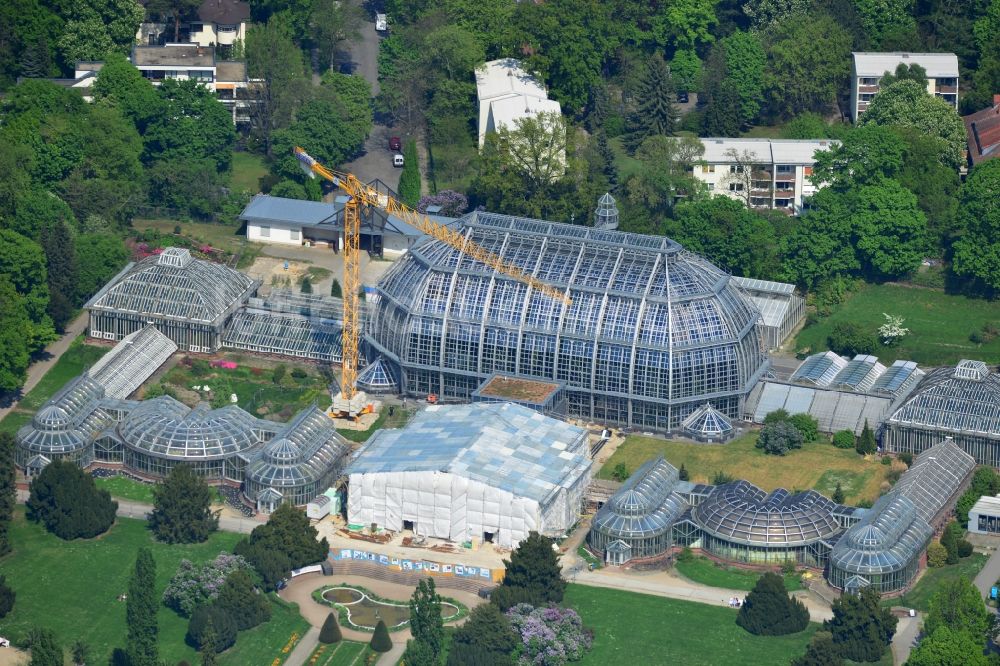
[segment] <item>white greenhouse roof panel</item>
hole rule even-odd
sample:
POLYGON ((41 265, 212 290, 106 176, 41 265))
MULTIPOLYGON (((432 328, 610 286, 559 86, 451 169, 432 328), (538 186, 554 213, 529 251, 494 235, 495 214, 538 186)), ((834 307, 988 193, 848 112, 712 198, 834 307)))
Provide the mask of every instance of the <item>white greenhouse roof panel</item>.
POLYGON ((590 469, 592 463, 587 456, 587 430, 543 415, 530 409, 510 403, 473 403, 468 405, 431 406, 420 412, 402 429, 378 431, 357 454, 346 472, 351 475, 399 472, 445 472, 472 480, 541 502, 560 489, 570 487, 590 469))
POLYGON ((91 367, 87 373, 92 379, 104 386, 106 398, 124 399, 145 382, 178 348, 177 344, 153 326, 149 325, 125 337, 107 354, 91 367))

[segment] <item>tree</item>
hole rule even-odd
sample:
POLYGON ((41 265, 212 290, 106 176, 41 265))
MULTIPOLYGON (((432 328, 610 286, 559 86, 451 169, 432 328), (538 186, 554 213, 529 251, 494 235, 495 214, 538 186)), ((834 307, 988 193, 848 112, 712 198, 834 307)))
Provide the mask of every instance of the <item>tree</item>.
POLYGON ((804 443, 814 442, 819 438, 818 421, 813 417, 807 413, 799 413, 791 416, 788 421, 801 435, 804 443))
POLYGON ((202 654, 202 662, 201 666, 214 666, 217 662, 216 656, 218 652, 218 635, 215 629, 214 622, 210 613, 205 624, 205 628, 201 635, 201 640, 200 651, 202 654))
POLYGON ((319 88, 313 98, 303 104, 296 112, 295 119, 287 128, 273 131, 271 138, 271 145, 275 158, 271 171, 276 175, 292 179, 302 179, 302 172, 292 150, 297 146, 307 147, 310 155, 321 163, 331 166, 342 164, 359 154, 363 147, 366 136, 332 89, 319 88))
POLYGON ((150 80, 144 77, 140 71, 122 54, 112 54, 107 58, 99 71, 92 87, 93 94, 95 101, 117 108, 123 116, 132 122, 140 133, 144 133, 150 123, 163 109, 163 102, 150 80))
POLYGON ((682 462, 682 466, 679 470, 679 480, 683 481, 687 481, 690 477, 689 473, 686 469, 685 465, 682 462))
POLYGON ((280 17, 273 17, 265 23, 258 23, 248 28, 245 48, 248 76, 255 83, 247 88, 250 99, 251 135, 260 145, 267 156, 272 155, 272 137, 275 130, 286 127, 291 123, 295 112, 308 95, 310 83, 305 76, 305 65, 301 52, 292 40, 291 30, 287 22, 280 17))
POLYGON ((419 663, 431 665, 438 664, 443 649, 445 637, 441 609, 441 598, 436 592, 433 578, 425 578, 419 582, 409 603, 410 611, 410 624, 412 640, 408 641, 404 661, 415 666, 419 663), (422 656, 419 660, 415 658, 417 652, 422 656))
POLYGON ((907 80, 911 80, 916 82, 926 88, 928 81, 926 71, 923 67, 915 63, 908 64, 900 63, 893 72, 886 72, 879 81, 880 88, 884 88, 889 86, 898 81, 907 80))
POLYGON ((762 429, 755 444, 756 448, 763 449, 765 453, 784 456, 788 452, 793 449, 801 448, 803 441, 802 435, 796 427, 789 422, 781 422, 765 425, 762 429))
POLYGON ((313 294, 313 289, 310 277, 307 275, 302 278, 300 285, 300 292, 304 294, 313 294))
POLYGON ((196 11, 201 4, 200 0, 150 0, 146 6, 147 10, 160 15, 161 20, 166 19, 168 15, 173 19, 174 29, 174 42, 180 42, 180 25, 183 19, 185 21, 196 15, 196 11))
POLYGON ((371 85, 360 75, 347 75, 332 71, 327 71, 322 78, 322 88, 332 94, 342 109, 346 120, 354 132, 360 135, 368 136, 373 126, 373 114, 371 85))
POLYGON ((403 202, 412 207, 416 207, 420 199, 421 187, 421 182, 418 158, 415 141, 409 140, 404 147, 404 166, 398 185, 399 196, 403 202))
POLYGON ((820 14, 808 20, 783 22, 775 25, 770 43, 764 86, 771 114, 785 120, 807 110, 825 114, 834 103, 839 90, 843 88, 847 80, 852 38, 833 18, 820 14))
POLYGON ((676 51, 670 62, 669 71, 677 91, 690 91, 695 89, 702 76, 702 62, 695 51, 690 49, 684 49, 676 51))
POLYGON ((63 650, 57 643, 54 633, 50 629, 36 627, 30 630, 27 646, 31 651, 29 666, 63 666, 64 660, 63 650))
POLYGON ((541 190, 562 178, 566 172, 567 146, 567 126, 562 116, 554 112, 545 112, 532 116, 528 116, 516 120, 513 127, 502 127, 497 134, 499 149, 509 167, 523 179, 533 192, 541 190))
POLYGON ((196 475, 189 465, 178 464, 173 467, 163 483, 153 487, 154 507, 149 519, 149 526, 159 540, 171 544, 204 542, 218 527, 218 516, 211 511, 212 492, 202 478, 196 475))
POLYGON ((754 635, 769 636, 784 635, 801 631, 808 625, 809 619, 808 611, 800 601, 789 596, 785 588, 783 579, 779 575, 769 572, 761 576, 742 604, 736 620, 737 625, 754 635))
POLYGON ((340 51, 342 43, 350 39, 360 39, 360 28, 364 18, 363 10, 358 6, 333 0, 313 0, 309 20, 309 35, 319 54, 328 69, 332 70, 335 66, 337 53, 340 51))
POLYGON ((281 504, 270 516, 267 523, 254 528, 249 537, 237 543, 233 553, 245 557, 255 568, 263 580, 265 589, 272 590, 277 582, 293 568, 297 568, 324 560, 328 556, 329 546, 326 538, 317 540, 318 533, 315 527, 311 526, 305 512, 289 504, 281 504))
POLYGON ((49 298, 47 273, 44 254, 40 246, 24 236, 4 229, 0 229, 0 279, 6 278, 21 296, 28 315, 33 324, 30 351, 36 351, 55 338, 51 320, 46 313, 49 298))
MULTIPOLYGON (((748 124, 756 118, 760 110, 760 101, 763 95, 764 76, 767 57, 759 35, 751 32, 736 31, 719 41, 717 48, 721 49, 725 60, 725 72, 724 85, 730 86, 736 93, 739 99, 738 109, 741 126, 748 124)), ((728 134, 719 134, 716 136, 731 136, 728 134)))
POLYGON ((838 481, 832 496, 831 498, 835 503, 840 504, 844 504, 845 500, 845 495, 840 482, 838 481))
POLYGON ((856 450, 861 455, 871 455, 876 453, 877 449, 877 445, 874 433, 868 423, 867 419, 865 419, 864 427, 857 443, 856 450))
POLYGON ((150 161, 182 158, 193 159, 211 159, 219 171, 228 170, 235 138, 231 114, 212 92, 195 80, 181 80, 167 79, 157 88, 164 105, 164 110, 149 126, 144 137, 146 159, 150 161))
POLYGON ((613 191, 617 190, 620 181, 615 156, 609 144, 606 132, 602 130, 596 135, 596 149, 602 163, 602 173, 607 180, 610 188, 613 191))
POLYGON ((90 659, 91 650, 88 644, 81 640, 77 639, 73 644, 71 648, 71 658, 75 666, 85 666, 90 659))
POLYGON ((126 605, 126 622, 128 627, 126 649, 130 666, 158 666, 159 661, 158 657, 157 638, 158 634, 157 615, 158 603, 155 595, 156 575, 156 566, 151 551, 147 548, 140 548, 137 555, 135 567, 129 583, 126 605))
POLYGON ((63 15, 67 20, 58 44, 64 63, 74 63, 82 60, 99 61, 114 52, 125 54, 130 51, 145 12, 142 6, 132 0, 83 0, 63 5, 63 15))
POLYGON ((914 194, 895 181, 889 180, 878 185, 859 188, 854 205, 852 222, 857 238, 857 247, 863 270, 869 275, 879 279, 898 277, 909 273, 919 268, 927 243, 926 234, 927 222, 914 194))
POLYGON ((946 548, 939 541, 932 541, 927 548, 927 562, 929 567, 936 568, 944 566, 947 562, 948 553, 946 548))
POLYGON ((204 652, 209 645, 209 641, 214 639, 214 653, 221 653, 233 645, 237 637, 237 627, 233 617, 215 604, 206 604, 195 609, 189 621, 186 637, 189 644, 204 652))
POLYGON ((446 666, 512 666, 514 653, 520 642, 517 636, 512 629, 506 616, 494 604, 483 604, 472 609, 467 621, 457 629, 453 636, 446 666))
POLYGON ((372 650, 376 652, 382 653, 390 651, 393 645, 384 621, 380 618, 374 630, 372 638, 369 644, 372 650))
MULTIPOLYGON (((2 432, 0 436, 0 557, 12 551, 10 539, 10 527, 16 502, 15 438, 11 432, 2 432)), ((4 615, 0 604, 0 618, 4 615)), ((0 578, 0 587, 2 587, 2 578, 0 578)))
POLYGON ((903 168, 906 145, 900 136, 889 128, 878 125, 862 125, 847 133, 839 144, 832 146, 827 150, 816 150, 812 180, 814 184, 824 183, 842 192, 859 186, 879 184, 886 179, 896 178, 903 168))
POLYGON ((16 598, 16 592, 6 584, 6 576, 0 574, 0 619, 6 616, 13 608, 16 598))
POLYGON ((680 197, 695 198, 700 194, 702 187, 693 175, 694 168, 701 160, 705 145, 693 137, 674 138, 663 136, 652 136, 644 141, 636 153, 636 157, 643 166, 637 175, 629 179, 626 186, 627 198, 632 203, 660 215, 669 215, 680 197))
POLYGON ((39 241, 46 256, 46 265, 50 298, 47 311, 57 332, 62 333, 74 314, 73 304, 75 292, 76 274, 76 258, 73 239, 64 223, 59 222, 42 228, 39 235, 39 241))
POLYGON ((876 661, 883 655, 895 632, 898 619, 892 615, 890 609, 879 606, 880 595, 873 587, 865 587, 858 594, 846 593, 833 602, 833 619, 824 621, 823 629, 830 632, 835 646, 841 657, 855 661, 876 661))
POLYGON ((75 242, 77 271, 76 276, 76 302, 83 302, 110 280, 127 262, 128 252, 121 239, 113 235, 102 233, 86 233, 77 236, 75 242))
POLYGON ((963 121, 950 104, 927 93, 926 87, 912 80, 902 80, 880 89, 859 120, 862 125, 873 124, 888 126, 911 127, 928 136, 939 139, 939 159, 945 165, 957 168, 961 161, 966 139, 963 121))
POLYGON ((34 350, 33 340, 35 329, 27 310, 24 297, 18 294, 6 276, 0 276, 0 392, 14 391, 20 388, 26 379, 26 372, 30 362, 30 355, 34 350))
POLYGON ((984 285, 991 291, 1000 290, 1000 249, 993 239, 1000 237, 1000 213, 995 204, 1000 194, 1000 160, 990 160, 975 167, 960 189, 959 227, 965 227, 965 233, 953 246, 954 252, 952 270, 956 275, 970 277, 984 285))
POLYGON ((841 449, 848 449, 855 448, 855 436, 853 430, 842 430, 837 432, 833 435, 832 442, 835 447, 841 449))
POLYGON ((47 529, 63 539, 92 538, 108 530, 114 521, 118 504, 112 500, 108 491, 97 488, 92 477, 71 462, 56 458, 31 482, 29 499, 26 505, 28 519, 43 523, 47 529))
MULTIPOLYGON (((664 37, 671 37, 681 48, 691 48, 697 45, 708 43, 715 39, 710 29, 718 23, 714 0, 677 0, 668 4, 662 17, 664 25, 664 37)), ((654 24, 654 32, 659 27, 654 24)))
POLYGON ((817 631, 808 645, 804 655, 793 660, 790 666, 843 666, 843 661, 837 653, 836 648, 833 643, 831 634, 825 631, 817 631))
POLYGON ((562 578, 558 557, 552 546, 552 540, 533 531, 518 546, 512 553, 510 560, 504 560, 506 571, 502 584, 495 588, 491 596, 491 601, 504 611, 518 603, 528 603, 535 606, 561 602, 567 584, 562 578))
POLYGON ((342 298, 342 290, 339 281, 335 278, 331 283, 331 291, 330 296, 337 298, 342 298))
POLYGON ((249 563, 242 557, 222 552, 214 560, 197 565, 186 559, 182 559, 177 570, 170 580, 163 595, 163 603, 183 616, 190 616, 198 606, 214 603, 230 575, 237 571, 245 571, 250 569, 249 563))
MULTIPOLYGON (((992 625, 993 615, 985 606, 977 589, 965 576, 955 579, 951 579, 944 583, 939 591, 931 597, 929 611, 925 618, 923 627, 926 635, 933 634, 938 628, 945 627, 955 631, 968 632, 981 645, 989 637, 992 625)), ((952 529, 946 527, 946 533, 954 533, 952 529)))
POLYGON ((229 574, 220 590, 214 605, 232 617, 239 631, 248 630, 270 620, 271 615, 271 605, 267 597, 256 590, 248 572, 241 568, 229 574))
POLYGON ((626 140, 626 145, 634 152, 648 137, 660 135, 666 136, 674 133, 678 115, 674 102, 676 88, 669 69, 661 54, 656 53, 648 62, 643 76, 635 93, 637 102, 636 109, 629 117, 626 140))
POLYGON ((630 471, 626 465, 622 462, 618 462, 612 470, 612 477, 615 481, 624 482, 630 475, 630 471))
POLYGON ((463 193, 445 189, 434 194, 422 196, 419 201, 417 207, 418 212, 427 213, 429 208, 435 206, 440 209, 437 214, 450 217, 458 217, 464 214, 468 209, 469 205, 467 197, 463 193))
POLYGON ((870 354, 875 351, 877 344, 874 334, 870 333, 854 322, 840 322, 835 325, 827 339, 827 343, 831 350, 840 355, 852 357, 859 354, 870 354))
POLYGON ((930 631, 925 628, 923 637, 906 662, 908 666, 940 666, 946 664, 961 664, 965 666, 986 666, 991 663, 990 658, 983 654, 983 641, 971 633, 960 628, 954 629, 946 625, 930 631))
POLYGON ((945 548, 946 554, 946 564, 952 565, 959 563, 958 544, 958 536, 954 530, 950 529, 950 525, 945 528, 942 534, 940 540, 941 545, 945 548))
POLYGON ((329 644, 336 643, 342 641, 342 633, 337 620, 335 613, 330 612, 325 620, 320 632, 319 639, 320 643, 329 644))
POLYGON ((895 48, 897 44, 911 43, 916 37, 916 24, 911 13, 912 3, 907 0, 854 0, 856 6, 860 15, 861 22, 869 39, 881 50, 889 50, 895 48))

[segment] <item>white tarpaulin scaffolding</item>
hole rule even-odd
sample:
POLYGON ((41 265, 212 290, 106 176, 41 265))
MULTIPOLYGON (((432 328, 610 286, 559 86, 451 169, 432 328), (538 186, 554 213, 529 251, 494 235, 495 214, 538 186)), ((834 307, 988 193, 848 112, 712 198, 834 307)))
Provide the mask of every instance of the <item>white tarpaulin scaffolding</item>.
POLYGON ((551 536, 562 536, 577 520, 591 476, 591 462, 587 454, 587 431, 510 403, 476 403, 471 405, 430 407, 417 415, 405 429, 379 432, 359 451, 349 469, 348 521, 353 524, 373 524, 397 532, 410 522, 415 534, 459 542, 471 539, 489 539, 503 547, 514 547, 533 530, 551 536))

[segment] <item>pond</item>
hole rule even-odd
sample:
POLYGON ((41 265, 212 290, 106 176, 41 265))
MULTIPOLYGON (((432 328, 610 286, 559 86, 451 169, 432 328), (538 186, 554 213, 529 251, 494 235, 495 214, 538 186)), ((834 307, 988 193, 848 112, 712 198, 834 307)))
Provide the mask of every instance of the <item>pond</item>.
MULTIPOLYGON (((322 595, 323 599, 345 610, 350 624, 361 629, 373 630, 381 618, 389 629, 398 628, 409 622, 410 610, 408 604, 377 600, 360 590, 346 587, 336 587, 325 590, 322 595)), ((457 605, 441 600, 442 619, 446 622, 458 616, 461 612, 457 605)))

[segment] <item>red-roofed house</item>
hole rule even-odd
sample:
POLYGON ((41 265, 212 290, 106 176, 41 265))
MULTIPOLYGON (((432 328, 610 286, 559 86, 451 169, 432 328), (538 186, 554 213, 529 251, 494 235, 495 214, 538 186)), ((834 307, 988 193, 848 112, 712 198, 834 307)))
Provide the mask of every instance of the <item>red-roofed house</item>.
POLYGON ((992 105, 985 109, 963 117, 967 133, 967 143, 968 163, 971 168, 984 161, 1000 156, 1000 94, 994 96, 992 105))

